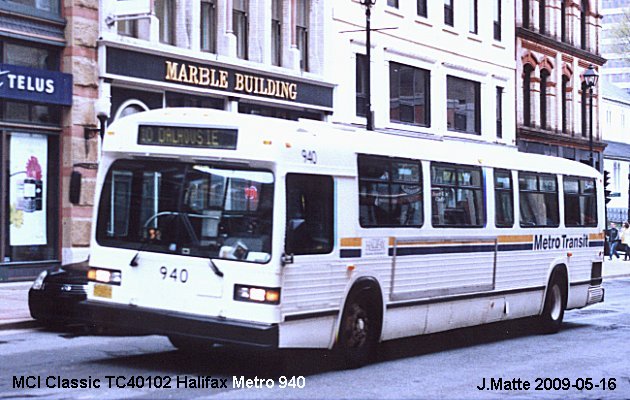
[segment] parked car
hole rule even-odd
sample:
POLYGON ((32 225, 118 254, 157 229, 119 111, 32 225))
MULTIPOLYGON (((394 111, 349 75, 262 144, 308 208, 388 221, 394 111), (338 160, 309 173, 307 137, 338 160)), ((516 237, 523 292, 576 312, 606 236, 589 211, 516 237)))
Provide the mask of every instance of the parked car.
POLYGON ((88 263, 79 263, 54 271, 44 271, 37 277, 29 291, 29 309, 32 317, 49 327, 59 328, 77 322, 76 304, 86 299, 87 277, 86 269, 82 267, 88 263))

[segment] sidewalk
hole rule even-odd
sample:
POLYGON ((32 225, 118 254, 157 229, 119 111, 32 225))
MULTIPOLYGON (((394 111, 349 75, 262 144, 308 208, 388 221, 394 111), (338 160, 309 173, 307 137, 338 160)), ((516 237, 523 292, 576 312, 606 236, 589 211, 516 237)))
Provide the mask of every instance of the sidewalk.
MULTIPOLYGON (((19 282, 17 283, 0 283, 0 330, 7 329, 23 329, 39 325, 36 321, 31 318, 28 306, 28 292, 32 282, 19 282)), ((606 258, 603 269, 604 280, 622 277, 630 277, 630 261, 622 261, 624 258, 616 259, 610 261, 606 258)))
POLYGON ((15 283, 0 283, 0 330, 5 329, 9 329, 26 328, 36 326, 37 322, 31 318, 28 305, 28 292, 33 282, 17 282, 15 283))

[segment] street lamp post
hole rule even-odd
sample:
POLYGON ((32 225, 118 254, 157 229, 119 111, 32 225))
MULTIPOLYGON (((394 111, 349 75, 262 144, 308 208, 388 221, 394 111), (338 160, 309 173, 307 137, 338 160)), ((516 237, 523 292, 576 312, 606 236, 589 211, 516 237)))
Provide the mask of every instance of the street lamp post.
POLYGON ((366 130, 374 130, 372 107, 371 100, 371 27, 370 23, 371 11, 371 7, 375 5, 376 0, 360 0, 361 5, 365 6, 366 10, 366 65, 366 106, 365 104, 366 112, 366 130))
POLYGON ((589 90, 589 99, 590 97, 589 106, 589 161, 591 166, 595 168, 593 153, 593 87, 597 84, 598 76, 597 72, 591 63, 588 68, 584 73, 583 77, 585 85, 589 90))

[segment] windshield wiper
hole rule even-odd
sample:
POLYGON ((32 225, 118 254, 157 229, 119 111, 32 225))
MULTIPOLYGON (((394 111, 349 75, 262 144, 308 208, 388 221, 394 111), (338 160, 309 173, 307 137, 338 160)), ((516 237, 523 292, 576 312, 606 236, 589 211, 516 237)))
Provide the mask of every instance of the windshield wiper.
POLYGON ((138 266, 138 262, 137 261, 139 257, 141 251, 143 251, 150 242, 149 239, 141 244, 136 251, 136 253, 129 263, 129 266, 136 267, 138 266))
POLYGON ((210 266, 215 274, 220 277, 222 278, 224 275, 224 273, 220 270, 219 269, 213 261, 212 259, 209 259, 210 266))

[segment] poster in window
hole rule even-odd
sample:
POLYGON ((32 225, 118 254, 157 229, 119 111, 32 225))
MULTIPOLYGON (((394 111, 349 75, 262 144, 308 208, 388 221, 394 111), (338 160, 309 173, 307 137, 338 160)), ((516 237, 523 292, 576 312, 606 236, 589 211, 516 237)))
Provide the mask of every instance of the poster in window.
POLYGON ((11 135, 10 148, 10 188, 9 192, 10 222, 10 246, 47 245, 46 226, 47 221, 46 214, 46 204, 47 150, 48 141, 46 135, 15 133, 11 135))

